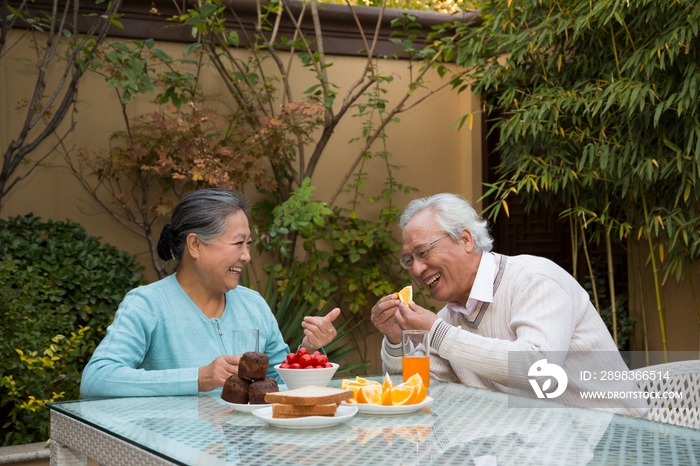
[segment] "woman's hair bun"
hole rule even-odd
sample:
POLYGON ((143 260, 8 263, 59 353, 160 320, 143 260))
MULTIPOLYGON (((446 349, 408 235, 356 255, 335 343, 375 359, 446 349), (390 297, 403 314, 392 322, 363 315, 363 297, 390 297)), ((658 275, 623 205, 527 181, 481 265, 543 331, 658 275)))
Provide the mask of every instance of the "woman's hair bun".
POLYGON ((174 256, 172 250, 174 244, 174 240, 171 228, 171 224, 166 224, 163 228, 157 246, 157 251, 159 256, 162 260, 167 261, 174 259, 174 256))

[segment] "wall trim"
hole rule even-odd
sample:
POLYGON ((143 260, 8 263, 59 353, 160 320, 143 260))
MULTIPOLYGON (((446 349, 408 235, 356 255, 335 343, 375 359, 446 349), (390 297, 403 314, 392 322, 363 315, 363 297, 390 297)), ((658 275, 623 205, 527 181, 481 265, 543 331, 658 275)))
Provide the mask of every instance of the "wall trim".
MULTIPOLYGON (((148 1, 140 0, 123 0, 119 11, 123 16, 118 20, 124 25, 123 29, 112 27, 109 31, 109 37, 128 39, 152 38, 156 40, 185 43, 192 43, 191 31, 184 27, 176 27, 174 23, 167 19, 179 14, 178 6, 186 9, 187 1, 159 0, 148 1)), ((364 43, 358 31, 355 19, 347 5, 319 3, 319 15, 323 29, 324 48, 326 53, 334 55, 361 56, 364 48, 364 43)), ((393 9, 385 9, 382 19, 376 49, 378 55, 390 55, 401 48, 390 41, 392 29, 391 22, 406 12, 415 15, 424 32, 418 42, 425 44, 425 36, 431 31, 433 26, 458 21, 476 26, 481 23, 480 12, 475 10, 454 15, 425 11, 413 11, 393 9)), ((230 14, 228 22, 231 28, 238 31, 242 44, 247 45, 246 35, 254 34, 254 24, 257 18, 258 0, 226 0, 235 10, 235 15, 230 14)), ((358 6, 354 8, 365 35, 370 44, 382 9, 376 7, 358 6)), ((315 37, 309 8, 307 6, 301 28, 305 35, 311 40, 315 37)), ((281 22, 279 35, 292 38, 294 31, 294 25, 285 12, 281 22)), ((51 11, 53 2, 49 0, 36 0, 28 5, 33 12, 40 9, 51 11)), ((290 10, 297 16, 303 7, 303 3, 298 1, 287 1, 290 10)), ((80 6, 87 13, 100 13, 103 9, 93 3, 80 6)), ((79 30, 84 32, 90 18, 83 17, 79 30)), ((265 5, 269 2, 263 0, 260 4, 265 5)))

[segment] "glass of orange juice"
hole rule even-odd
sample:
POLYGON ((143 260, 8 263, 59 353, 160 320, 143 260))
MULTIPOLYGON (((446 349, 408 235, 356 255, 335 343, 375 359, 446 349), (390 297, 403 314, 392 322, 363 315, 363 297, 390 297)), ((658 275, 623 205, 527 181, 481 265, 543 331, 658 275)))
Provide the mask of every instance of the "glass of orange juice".
POLYGON ((403 379, 405 383, 414 374, 419 373, 425 386, 429 387, 430 383, 429 342, 428 343, 429 331, 425 330, 404 330, 402 333, 402 359, 403 379))

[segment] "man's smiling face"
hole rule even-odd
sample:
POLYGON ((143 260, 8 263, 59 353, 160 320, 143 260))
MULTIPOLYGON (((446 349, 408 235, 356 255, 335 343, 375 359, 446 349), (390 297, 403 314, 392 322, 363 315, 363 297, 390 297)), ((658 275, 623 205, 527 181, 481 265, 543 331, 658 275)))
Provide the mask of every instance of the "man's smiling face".
MULTIPOLYGON (((408 271, 415 279, 422 283, 429 289, 436 300, 445 302, 456 301, 466 305, 477 271, 481 255, 475 252, 473 240, 469 230, 464 229, 460 238, 456 242, 449 236, 434 243, 427 257, 423 260, 414 260, 408 271)), ((421 245, 427 244, 446 234, 437 222, 432 210, 426 209, 413 216, 403 230, 402 237, 403 248, 401 254, 409 254, 421 245)))

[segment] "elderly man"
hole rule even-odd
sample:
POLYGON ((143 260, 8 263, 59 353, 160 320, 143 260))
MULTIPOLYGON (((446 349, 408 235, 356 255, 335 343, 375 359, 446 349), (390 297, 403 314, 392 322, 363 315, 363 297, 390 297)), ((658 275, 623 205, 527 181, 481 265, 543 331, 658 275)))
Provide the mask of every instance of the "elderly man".
MULTIPOLYGON (((435 299, 448 304, 436 314, 412 302, 408 307, 394 294, 381 298, 372 309, 372 323, 384 334, 381 355, 385 370, 395 374, 401 371, 401 331, 411 329, 429 330, 431 376, 436 379, 532 397, 536 394, 528 369, 535 369, 536 363, 563 366, 569 376, 563 393, 552 401, 642 417, 647 413, 646 403, 633 381, 615 381, 614 387, 597 380, 580 380, 580 371, 627 370, 605 325, 591 303, 587 293, 570 274, 548 259, 526 255, 509 257, 491 252, 493 241, 488 232, 487 224, 464 198, 453 194, 439 194, 411 202, 401 216, 403 254, 400 263, 414 279, 429 289, 435 299), (626 392, 613 400, 588 400, 581 392, 603 388, 626 392)), ((553 388, 563 381, 556 379, 553 388)))

